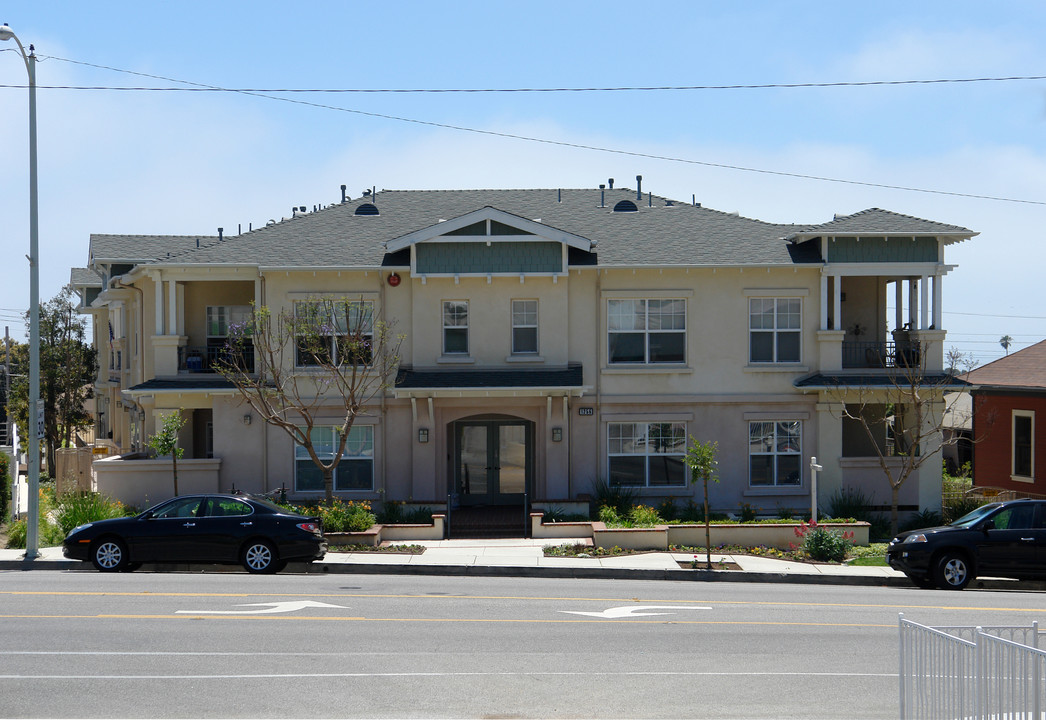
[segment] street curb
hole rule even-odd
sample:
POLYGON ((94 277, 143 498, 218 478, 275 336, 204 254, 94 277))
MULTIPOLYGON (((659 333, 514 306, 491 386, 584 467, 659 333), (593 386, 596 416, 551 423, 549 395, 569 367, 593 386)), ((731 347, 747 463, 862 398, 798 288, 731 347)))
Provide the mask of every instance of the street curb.
MULTIPOLYGON (((916 587, 907 578, 864 575, 802 574, 695 569, 664 569, 504 566, 474 565, 408 565, 333 563, 318 561, 309 564, 290 562, 283 574, 350 574, 373 575, 381 574, 427 576, 633 580, 650 580, 691 582, 758 583, 879 587, 916 587)), ((44 560, 0 560, 0 571, 11 570, 29 571, 42 570, 74 572, 95 572, 90 562, 64 559, 44 560)), ((241 567, 206 564, 146 564, 137 572, 182 573, 246 573, 241 567)), ((1046 582, 987 578, 974 580, 971 589, 1035 592, 1046 591, 1046 582)))

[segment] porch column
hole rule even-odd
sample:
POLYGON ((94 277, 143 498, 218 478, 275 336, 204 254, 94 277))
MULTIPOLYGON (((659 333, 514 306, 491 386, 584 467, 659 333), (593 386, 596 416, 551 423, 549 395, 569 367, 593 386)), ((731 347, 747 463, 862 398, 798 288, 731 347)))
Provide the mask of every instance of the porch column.
POLYGON ((928 329, 929 325, 929 277, 925 275, 921 277, 920 284, 921 293, 920 304, 920 320, 919 329, 928 329))
POLYGON ((831 329, 827 325, 828 317, 828 276, 822 272, 820 279, 820 329, 825 330, 831 329))
POLYGON ((841 275, 833 275, 833 329, 838 329, 842 327, 841 312, 841 275))
POLYGON ((937 330, 943 330, 942 312, 943 280, 943 276, 939 275, 933 275, 933 328, 937 330))
POLYGON ((895 323, 894 327, 898 330, 902 328, 903 324, 903 280, 899 279, 894 281, 895 289, 895 323))
POLYGON ((163 292, 162 278, 159 272, 151 273, 151 277, 154 283, 155 299, 154 305, 155 319, 155 336, 164 334, 163 292))
POLYGON ((168 311, 166 327, 167 332, 164 334, 177 334, 177 283, 173 280, 167 281, 168 287, 168 311))
POLYGON ((908 278, 908 293, 909 297, 908 318, 909 329, 913 330, 917 328, 919 297, 918 299, 918 289, 915 278, 908 278))

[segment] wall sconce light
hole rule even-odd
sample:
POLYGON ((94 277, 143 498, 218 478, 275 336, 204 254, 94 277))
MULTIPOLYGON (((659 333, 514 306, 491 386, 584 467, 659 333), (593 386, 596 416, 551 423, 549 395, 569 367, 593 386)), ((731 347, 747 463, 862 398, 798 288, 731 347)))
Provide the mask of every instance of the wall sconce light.
POLYGON ((251 424, 252 420, 252 415, 248 413, 243 416, 242 421, 244 425, 248 426, 251 424))
POLYGON ((418 433, 418 443, 429 443, 429 430, 426 428, 419 428, 418 433))
POLYGON ((563 438, 563 431, 561 427, 552 428, 552 442, 561 442, 563 438))

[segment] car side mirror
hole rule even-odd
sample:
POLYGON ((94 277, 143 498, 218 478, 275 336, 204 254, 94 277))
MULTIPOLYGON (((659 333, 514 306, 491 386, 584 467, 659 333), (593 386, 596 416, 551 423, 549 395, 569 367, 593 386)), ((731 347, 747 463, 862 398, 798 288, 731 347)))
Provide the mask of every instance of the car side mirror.
POLYGON ((990 530, 995 530, 995 524, 994 520, 987 520, 982 526, 982 531, 986 533, 990 530))

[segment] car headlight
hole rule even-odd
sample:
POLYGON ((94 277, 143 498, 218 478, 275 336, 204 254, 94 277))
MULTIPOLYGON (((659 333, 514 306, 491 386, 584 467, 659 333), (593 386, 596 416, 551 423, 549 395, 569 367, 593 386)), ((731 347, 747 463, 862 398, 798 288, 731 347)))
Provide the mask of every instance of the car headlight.
POLYGON ((905 538, 903 544, 919 543, 923 543, 927 541, 926 535, 920 533, 911 535, 905 538))

